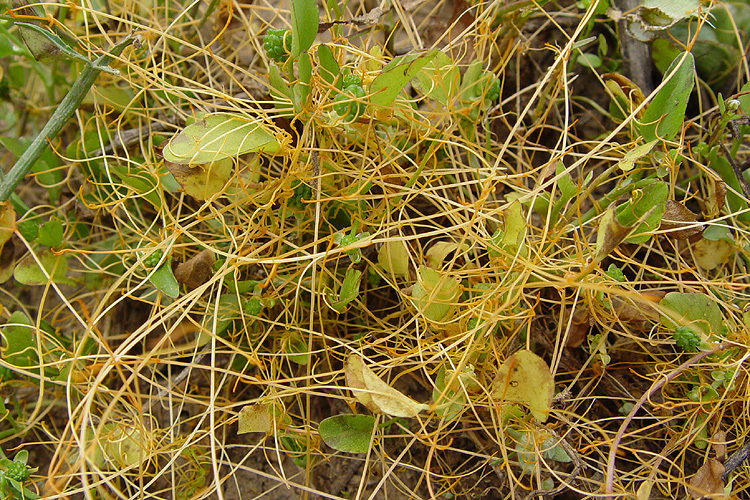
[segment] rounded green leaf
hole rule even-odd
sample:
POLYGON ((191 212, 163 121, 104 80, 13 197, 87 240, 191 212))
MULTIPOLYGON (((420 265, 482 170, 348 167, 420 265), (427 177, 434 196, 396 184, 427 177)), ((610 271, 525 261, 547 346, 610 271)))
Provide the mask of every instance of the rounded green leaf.
POLYGON ((662 318, 662 323, 671 327, 688 324, 699 329, 707 335, 718 334, 722 331, 723 323, 723 316, 720 308, 716 301, 706 294, 700 293, 670 292, 659 302, 665 314, 662 318))
POLYGON ((14 277, 20 283, 27 285, 46 285, 50 280, 54 281, 58 284, 71 284, 75 281, 66 277, 68 255, 55 255, 49 250, 41 252, 37 255, 38 261, 30 254, 27 255, 19 262, 14 270, 14 277))
POLYGON ((330 417, 325 419, 320 423, 318 431, 323 441, 330 447, 338 451, 353 453, 366 453, 370 446, 371 437, 375 426, 375 417, 366 415, 343 414, 330 417))
POLYGON ((281 152, 286 146, 289 138, 276 131, 259 119, 249 118, 243 115, 228 113, 206 114, 202 119, 188 126, 170 140, 163 150, 164 159, 170 162, 185 165, 194 165, 205 164, 229 158, 234 158, 247 152, 264 152, 270 154, 281 152))
POLYGON ((62 244, 64 232, 63 224, 58 220, 50 220, 42 224, 37 240, 40 244, 52 247, 58 247, 62 244))

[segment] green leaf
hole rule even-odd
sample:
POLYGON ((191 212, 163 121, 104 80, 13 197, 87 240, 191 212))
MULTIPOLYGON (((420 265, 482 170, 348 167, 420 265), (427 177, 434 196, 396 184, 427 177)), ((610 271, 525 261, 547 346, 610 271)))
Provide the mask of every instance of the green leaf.
POLYGON ((649 142, 637 146, 629 150, 618 163, 618 165, 623 171, 627 172, 633 169, 635 165, 635 162, 650 152, 658 141, 656 139, 649 142))
POLYGON ((307 365, 310 360, 310 355, 307 342, 298 332, 292 332, 285 344, 284 352, 288 354, 288 358, 293 362, 300 365, 307 365))
POLYGON ((553 438, 548 438, 544 440, 542 446, 543 452, 543 456, 548 459, 554 460, 563 463, 568 463, 572 461, 572 459, 561 445, 557 443, 557 440, 553 438))
POLYGON ((458 68, 454 61, 442 52, 438 52, 435 57, 431 60, 419 71, 415 75, 414 87, 428 97, 444 105, 456 95, 460 79, 460 73, 458 68))
POLYGON ((669 292, 659 303, 666 315, 662 317, 662 323, 671 328, 684 325, 699 330, 707 336, 720 334, 723 329, 723 316, 718 304, 710 296, 700 293, 669 292))
POLYGON ((316 0, 291 0, 292 49, 290 54, 292 58, 297 59, 300 54, 310 48, 315 40, 317 33, 319 21, 319 12, 316 0))
POLYGON ((520 202, 516 200, 503 212, 504 230, 503 236, 501 242, 501 246, 509 253, 513 254, 521 248, 525 239, 527 228, 526 218, 524 216, 520 202))
POLYGON ((336 79, 340 72, 340 68, 330 48, 324 44, 318 46, 317 52, 320 65, 319 74, 324 81, 330 85, 334 85, 336 79))
POLYGON ((284 151, 289 140, 283 133, 276 131, 259 119, 250 118, 236 113, 215 113, 206 115, 201 119, 188 126, 170 140, 163 150, 164 160, 181 165, 200 165, 233 158, 249 152, 263 152, 269 154, 280 153, 284 151))
POLYGON ((31 321, 21 311, 16 311, 8 318, 8 322, 3 326, 1 331, 3 340, 2 347, 2 357, 5 361, 14 366, 26 368, 39 365, 39 359, 35 337, 35 329, 31 321))
POLYGON ((215 319, 211 313, 211 326, 209 327, 209 331, 215 334, 220 334, 226 331, 233 321, 241 316, 240 309, 241 311, 239 300, 236 294, 222 294, 219 298, 217 307, 218 309, 215 319))
POLYGON ((736 98, 741 102, 740 106, 742 110, 746 115, 750 114, 750 80, 742 86, 740 90, 740 95, 736 98))
POLYGON ((440 322, 451 317, 457 308, 461 292, 460 283, 454 278, 427 267, 421 265, 418 271, 419 278, 412 288, 412 296, 416 308, 429 320, 435 322, 440 322))
POLYGON ((338 300, 332 301, 331 306, 337 313, 342 313, 350 302, 357 298, 359 291, 361 274, 361 271, 353 269, 348 269, 340 289, 338 300))
POLYGON ((650 102, 643 115, 639 129, 644 141, 648 143, 657 139, 669 141, 679 132, 685 119, 685 112, 688 100, 694 85, 694 57, 690 52, 680 54, 673 61, 665 75, 670 78, 650 102), (675 74, 670 73, 676 68, 675 74))
MULTIPOLYGON (((161 198, 158 189, 159 180, 150 172, 145 168, 138 166, 133 165, 123 168, 112 168, 111 171, 115 172, 124 184, 132 188, 147 201, 158 211, 161 207, 161 198)), ((168 175, 168 168, 162 165, 162 171, 168 175)), ((174 180, 174 176, 170 175, 171 179, 166 181, 168 183, 174 180)))
POLYGON ((650 26, 670 26, 683 19, 697 15, 700 5, 699 0, 644 0, 639 13, 643 22, 650 26))
POLYGON ((37 241, 41 244, 51 247, 58 247, 62 244, 64 232, 63 224, 58 220, 53 219, 46 222, 42 225, 39 232, 37 241))
POLYGON ((35 217, 17 222, 17 229, 21 236, 29 242, 34 242, 38 238, 40 227, 40 223, 39 216, 35 216, 35 217))
MULTIPOLYGON (((450 421, 459 417, 463 412, 467 403, 467 399, 464 391, 459 383, 459 379, 465 377, 464 372, 455 377, 453 372, 448 372, 443 364, 439 369, 435 381, 435 385, 432 392, 432 396, 435 413, 446 421, 450 421), (446 378, 453 379, 453 383, 448 387, 446 378)), ((473 377, 473 366, 469 369, 463 368, 467 375, 473 377)))
POLYGON ((20 283, 28 285, 44 285, 48 284, 50 280, 58 284, 75 284, 73 280, 66 277, 68 256, 63 254, 61 255, 55 255, 48 249, 37 254, 38 259, 41 267, 37 263, 32 254, 26 255, 17 265, 14 271, 14 277, 20 283), (48 279, 45 275, 45 270, 49 277, 48 279))
POLYGON ((579 191, 578 185, 573 182, 569 173, 565 173, 566 167, 562 161, 558 161, 556 167, 556 174, 557 180, 556 185, 560 192, 558 199, 554 202, 550 216, 550 220, 557 224, 560 213, 567 203, 577 195, 579 191))
POLYGON ((640 244, 648 241, 652 232, 659 228, 669 192, 667 183, 655 182, 640 189, 634 189, 629 200, 616 208, 615 212, 617 221, 621 226, 632 227, 638 225, 625 240, 629 244, 640 244))
POLYGON ((461 84, 461 98, 466 101, 470 101, 475 99, 480 96, 481 86, 477 85, 484 71, 483 68, 483 61, 479 60, 474 60, 469 66, 465 72, 461 84))
POLYGON ((375 106, 386 107, 391 105, 407 83, 429 62, 435 57, 438 52, 437 50, 432 50, 424 54, 409 54, 395 58, 383 68, 381 72, 372 82, 369 89, 371 94, 370 99, 371 104, 375 106))
POLYGON ((579 65, 590 68, 597 68, 601 66, 603 62, 601 58, 598 55, 589 53, 584 53, 577 56, 576 61, 579 65))
POLYGON ((269 81, 271 88, 271 94, 274 99, 274 104, 277 108, 281 108, 285 109, 289 107, 289 103, 281 102, 281 97, 285 97, 291 102, 293 98, 293 93, 291 88, 288 83, 284 78, 279 69, 274 65, 269 66, 269 81))
POLYGON ((342 414, 333 416, 325 419, 320 423, 318 431, 323 441, 330 447, 338 451, 350 453, 365 453, 369 450, 371 439, 375 426, 375 417, 368 415, 364 415, 342 414))
POLYGON ((179 295, 179 285, 172 271, 171 262, 171 258, 168 258, 162 265, 151 274, 149 280, 152 285, 167 296, 173 298, 177 298, 179 295))
POLYGON ((300 109, 304 108, 308 96, 310 92, 310 83, 312 75, 312 67, 310 57, 305 51, 299 55, 298 64, 298 70, 299 82, 295 84, 293 88, 295 109, 300 109))

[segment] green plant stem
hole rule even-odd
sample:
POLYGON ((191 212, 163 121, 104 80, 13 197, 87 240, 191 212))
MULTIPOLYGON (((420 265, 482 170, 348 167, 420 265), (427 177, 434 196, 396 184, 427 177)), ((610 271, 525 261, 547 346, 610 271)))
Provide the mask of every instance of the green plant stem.
MULTIPOLYGON (((594 202, 595 206, 582 215, 579 222, 574 226, 577 228, 581 226, 602 212, 602 207, 606 207, 611 203, 624 194, 643 187, 654 182, 652 177, 648 177, 646 178, 627 185, 617 187, 594 202)), ((596 185, 595 183, 591 183, 591 185, 596 185)))
POLYGON ((125 48, 135 40, 134 34, 130 34, 124 39, 112 47, 109 52, 104 54, 94 61, 87 63, 68 93, 63 99, 44 127, 5 176, 0 173, 0 202, 6 201, 44 151, 50 141, 57 137, 62 129, 78 108, 99 75, 115 57, 119 56, 125 48))

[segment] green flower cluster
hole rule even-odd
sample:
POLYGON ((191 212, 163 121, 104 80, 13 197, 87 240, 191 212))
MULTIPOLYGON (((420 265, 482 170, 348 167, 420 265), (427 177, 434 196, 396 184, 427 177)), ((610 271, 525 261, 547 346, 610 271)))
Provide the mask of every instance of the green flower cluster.
POLYGON ((494 78, 488 88, 485 94, 484 98, 486 102, 492 102, 496 100, 500 97, 500 82, 499 78, 494 78))
POLYGON ((157 249, 148 256, 144 258, 143 262, 144 266, 148 268, 152 268, 156 266, 160 261, 163 255, 163 250, 157 249))
POLYGON ((269 58, 278 63, 282 63, 289 57, 292 38, 291 31, 283 29, 268 29, 264 38, 263 46, 266 53, 269 58))
POLYGON ((293 195, 290 198, 288 203, 290 207, 296 210, 304 210, 305 208, 304 200, 310 201, 312 197, 312 190, 311 186, 298 180, 292 182, 293 195))
POLYGON ((701 340, 700 336, 693 331, 689 326, 678 326, 672 334, 672 335, 676 342, 676 345, 684 351, 689 352, 696 352, 699 346, 700 346, 701 340))
POLYGON ((7 469, 4 473, 5 477, 19 482, 22 482, 29 478, 31 472, 29 467, 24 463, 18 461, 14 461, 9 464, 7 469))
POLYGON ((364 98, 366 94, 361 83, 361 78, 357 75, 348 74, 343 77, 343 90, 334 100, 334 110, 339 116, 343 116, 348 122, 352 122, 361 116, 364 112, 366 108, 366 104, 364 98))

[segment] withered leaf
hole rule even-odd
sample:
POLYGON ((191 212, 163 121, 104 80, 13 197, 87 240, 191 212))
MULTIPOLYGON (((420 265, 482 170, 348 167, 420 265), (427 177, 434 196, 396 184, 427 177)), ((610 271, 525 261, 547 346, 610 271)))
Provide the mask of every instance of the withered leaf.
POLYGON ((359 355, 351 354, 347 359, 345 366, 345 373, 348 386, 352 389, 357 400, 373 412, 384 413, 393 417, 414 418, 422 411, 428 409, 428 405, 418 403, 390 386, 376 375, 370 368, 366 366, 359 355))
POLYGON ((710 495, 720 494, 723 493, 724 487, 721 476, 725 470, 723 466, 717 459, 709 458, 698 470, 689 483, 688 491, 692 498, 698 500, 710 495))
POLYGON ((672 200, 667 200, 666 203, 660 226, 661 230, 667 231, 666 235, 678 239, 684 240, 702 231, 702 225, 697 223, 698 216, 691 211, 682 203, 672 200))
POLYGON ((706 178, 709 190, 707 199, 705 203, 705 216, 709 218, 713 218, 719 215, 721 212, 725 203, 726 189, 725 183, 721 180, 709 175, 706 178))
POLYGON ((215 259, 211 250, 205 249, 187 261, 177 266, 174 272, 174 275, 178 282, 184 284, 188 289, 192 290, 202 285, 208 281, 212 274, 211 268, 215 259))

